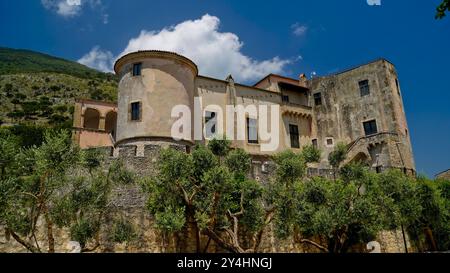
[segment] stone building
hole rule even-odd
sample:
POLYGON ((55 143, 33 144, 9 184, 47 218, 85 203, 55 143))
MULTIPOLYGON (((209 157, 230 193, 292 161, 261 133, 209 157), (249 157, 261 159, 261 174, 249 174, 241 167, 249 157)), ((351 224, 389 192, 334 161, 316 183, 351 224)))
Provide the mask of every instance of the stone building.
MULTIPOLYGON (((169 147, 188 152, 196 142, 206 143, 222 127, 227 127, 227 137, 235 139, 231 145, 244 149, 253 156, 253 179, 265 181, 273 169, 270 158, 275 153, 289 149, 298 152, 307 145, 314 145, 322 150, 322 159, 320 163, 309 166, 309 175, 330 175, 328 155, 339 142, 347 144, 348 154, 347 162, 356 161, 364 162, 378 172, 388 168, 398 168, 409 174, 415 174, 414 161, 398 78, 394 66, 389 62, 382 59, 329 76, 308 79, 302 74, 298 80, 271 74, 252 86, 235 83, 231 75, 224 80, 211 78, 199 75, 197 65, 190 60, 175 53, 159 51, 141 51, 125 55, 116 62, 115 70, 120 80, 119 85, 118 104, 89 100, 77 100, 75 105, 73 139, 82 148, 97 148, 109 154, 106 164, 116 158, 123 160, 127 167, 142 176, 154 172, 158 156, 162 148, 169 147), (183 118, 194 124, 182 124, 183 137, 174 138, 173 126, 183 118), (262 146, 271 140, 264 133, 267 128, 271 129, 270 137, 278 140, 273 150, 265 151, 262 146), (252 113, 251 107, 268 106, 268 113, 273 114, 268 120, 263 120, 261 112, 252 113), (226 111, 227 106, 241 107, 250 110, 241 114, 226 111), (174 106, 182 106, 189 111, 187 116, 180 117, 174 106), (239 130, 243 126, 245 132, 238 138, 239 130)), ((146 208, 146 197, 138 185, 132 183, 114 187, 108 210, 108 220, 99 237, 101 243, 96 252, 173 252, 182 253, 196 252, 196 245, 192 231, 187 225, 182 233, 166 238, 154 226, 154 218, 146 208), (113 217, 127 217, 139 232, 139 239, 125 245, 110 242, 111 229, 113 217)), ((285 240, 279 240, 275 237, 273 226, 269 224, 258 252, 292 252, 297 253, 318 251, 297 241, 295 237, 285 240)), ((400 231, 381 232, 377 239, 383 252, 405 252, 404 238, 400 231)), ((24 252, 24 248, 5 233, 0 233, 0 252, 24 252)), ((55 229, 57 252, 65 252, 70 238, 69 230, 55 229)), ((42 218, 38 223, 38 240, 42 248, 46 247, 46 226, 42 218)), ((213 243, 200 247, 210 252, 224 252, 219 247, 213 243)), ((366 246, 360 245, 353 252, 367 252, 366 246)), ((414 250, 409 243, 407 249, 414 250)))
POLYGON ((450 180, 450 168, 449 170, 442 172, 436 175, 437 180, 438 179, 441 179, 450 180))
POLYGON ((270 74, 252 86, 236 83, 231 75, 224 80, 199 75, 197 65, 187 58, 172 52, 158 51, 139 51, 124 56, 115 63, 115 71, 120 80, 117 105, 89 100, 80 100, 76 102, 74 118, 74 139, 82 148, 95 147, 111 147, 111 154, 118 157, 121 149, 138 157, 144 156, 147 145, 161 144, 183 146, 187 151, 197 142, 206 142, 221 128, 226 128, 227 138, 232 134, 233 146, 242 148, 254 156, 256 164, 260 164, 260 170, 264 171, 271 155, 287 149, 299 151, 307 145, 313 145, 323 150, 321 163, 311 167, 312 173, 329 170, 328 155, 339 142, 348 146, 348 162, 355 161, 363 162, 378 172, 388 168, 398 168, 409 174, 415 174, 415 166, 399 81, 394 66, 389 61, 381 59, 333 75, 308 79, 303 75, 296 79, 270 74), (270 115, 274 105, 279 107, 279 117, 262 124, 259 116, 246 111, 244 116, 226 110, 229 105, 236 107, 268 106, 270 115), (171 112, 179 104, 191 109, 190 116, 191 126, 187 126, 182 138, 173 139, 173 126, 181 117, 171 112), (260 148, 271 140, 261 134, 260 126, 270 129, 279 128, 274 134, 278 139, 278 144, 274 150, 266 151, 260 148), (199 135, 195 129, 204 125, 208 130, 199 135), (239 139, 238 128, 245 128, 245 136, 239 139), (197 117, 196 108, 200 109, 200 121, 197 117))

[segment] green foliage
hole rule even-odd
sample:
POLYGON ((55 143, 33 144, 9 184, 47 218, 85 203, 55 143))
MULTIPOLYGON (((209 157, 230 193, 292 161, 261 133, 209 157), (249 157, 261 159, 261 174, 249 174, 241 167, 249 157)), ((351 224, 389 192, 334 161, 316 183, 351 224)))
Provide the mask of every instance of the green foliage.
POLYGON ((89 170, 90 174, 94 170, 100 167, 104 159, 104 154, 98 149, 89 149, 81 151, 82 163, 85 168, 89 170))
POLYGON ((388 213, 394 227, 408 226, 419 216, 422 209, 420 201, 418 198, 418 185, 415 180, 405 175, 400 170, 390 170, 379 175, 379 183, 384 195, 389 198, 392 203, 386 211, 388 213))
POLYGON ((243 150, 241 149, 236 149, 229 153, 229 155, 227 156, 225 161, 227 166, 230 171, 241 177, 245 177, 249 172, 251 170, 252 164, 251 166, 252 163, 250 155, 243 150))
POLYGON ((112 163, 112 170, 107 171, 102 168, 104 163, 101 154, 96 151, 81 151, 72 144, 70 131, 47 130, 43 132, 43 141, 41 145, 22 148, 20 138, 16 136, 9 130, 0 130, 0 165, 2 172, 0 183, 0 222, 17 241, 30 251, 35 252, 43 252, 34 240, 27 240, 36 236, 37 222, 41 217, 49 229, 48 240, 48 252, 54 252, 54 245, 50 226, 65 227, 70 230, 72 239, 78 241, 83 248, 93 239, 97 242, 99 232, 108 208, 109 198, 113 184, 122 182, 113 179, 122 180, 123 177, 131 177, 120 173, 125 170, 121 164, 112 163))
POLYGON ((289 150, 279 154, 274 157, 274 161, 277 165, 276 170, 277 181, 281 183, 288 183, 292 184, 302 178, 306 173, 306 162, 302 154, 297 154, 289 150))
POLYGON ((321 151, 317 148, 312 145, 309 145, 304 147, 302 153, 304 157, 306 163, 316 163, 320 162, 321 158, 321 151))
POLYGON ((75 98, 86 98, 111 101, 117 101, 117 78, 113 75, 96 71, 76 63, 29 51, 0 48, 0 85, 7 98, 0 100, 0 120, 14 124, 25 123, 29 124, 46 125, 57 128, 72 128, 71 119, 73 114, 69 106, 74 104, 75 98), (95 87, 89 84, 95 82, 95 87))
POLYGON ((334 181, 323 178, 315 178, 296 185, 297 202, 295 206, 297 208, 295 218, 295 225, 303 238, 320 238, 324 241, 328 242, 326 247, 329 252, 346 252, 350 246, 356 243, 362 243, 370 241, 385 227, 386 219, 380 209, 385 202, 382 194, 372 174, 364 172, 363 176, 355 180, 352 179, 347 181, 339 180, 334 181))
POLYGON ((132 223, 122 218, 114 222, 112 230, 112 238, 111 238, 113 242, 120 243, 130 242, 136 239, 137 235, 134 227, 132 223))
POLYGON ((169 207, 165 207, 163 211, 156 211, 155 216, 156 227, 166 232, 173 233, 181 230, 184 226, 186 222, 185 211, 183 207, 174 208, 170 206, 169 207))
POLYGON ((222 140, 220 139, 215 138, 210 141, 209 140, 208 147, 211 152, 212 151, 213 154, 220 157, 227 155, 230 150, 231 142, 225 138, 224 136, 222 140))
POLYGON ((343 181, 347 182, 360 180, 364 178, 368 171, 367 167, 361 164, 355 163, 350 163, 350 164, 343 166, 340 170, 340 176, 343 181))
POLYGON ((99 230, 99 223, 96 223, 88 219, 82 218, 81 220, 70 227, 70 231, 72 240, 79 242, 81 247, 84 248, 89 240, 95 236, 99 230))
POLYGON ((342 143, 338 143, 334 150, 329 154, 329 158, 328 159, 331 166, 335 169, 339 169, 342 162, 344 162, 347 156, 347 153, 348 149, 346 145, 342 143))
POLYGON ((51 72, 65 74, 81 78, 90 78, 94 77, 104 79, 113 78, 114 76, 103 73, 89 68, 78 63, 54 57, 48 55, 26 50, 20 50, 5 48, 0 48, 0 75, 7 74, 26 73, 51 72))
MULTIPOLYGON (((116 184, 123 185, 131 184, 135 183, 136 179, 134 172, 131 171, 127 169, 123 161, 119 160, 116 160, 111 163, 108 174, 110 179, 116 183, 116 184)), ((100 164, 99 167, 101 166, 100 164)))
POLYGON ((446 16, 446 12, 450 11, 450 0, 443 0, 441 4, 437 7, 436 15, 436 19, 441 19, 445 17, 446 16))
POLYGON ((422 206, 422 210, 419 216, 408 228, 410 232, 421 245, 426 245, 428 249, 436 251, 446 251, 450 249, 450 200, 448 195, 450 181, 438 180, 433 181, 424 177, 420 177, 417 181, 418 185, 418 193, 416 197, 422 206))
POLYGON ((156 225, 162 231, 172 233, 180 231, 188 224, 193 224, 196 229, 208 236, 223 247, 233 252, 244 252, 244 248, 236 241, 225 235, 227 233, 239 237, 239 230, 234 228, 238 226, 247 232, 254 234, 261 232, 265 224, 266 212, 264 208, 263 196, 264 192, 263 188, 259 183, 248 178, 248 174, 251 167, 251 158, 246 152, 240 149, 230 151, 230 141, 216 139, 209 142, 208 147, 198 146, 189 154, 172 149, 166 149, 161 152, 157 167, 157 175, 143 180, 143 187, 148 196, 148 207, 151 213, 155 215, 156 225))
POLYGON ((30 148, 33 146, 39 146, 43 143, 44 139, 44 133, 47 129, 46 127, 35 125, 18 124, 12 127, 6 128, 10 133, 18 138, 19 144, 22 147, 26 148, 30 148))

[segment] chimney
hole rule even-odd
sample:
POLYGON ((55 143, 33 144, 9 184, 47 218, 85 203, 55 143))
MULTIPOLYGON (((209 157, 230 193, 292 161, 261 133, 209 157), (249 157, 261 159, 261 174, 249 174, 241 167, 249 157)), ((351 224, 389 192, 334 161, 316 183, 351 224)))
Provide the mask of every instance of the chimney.
POLYGON ((307 86, 307 82, 308 80, 305 74, 300 74, 299 79, 299 85, 306 88, 307 86))

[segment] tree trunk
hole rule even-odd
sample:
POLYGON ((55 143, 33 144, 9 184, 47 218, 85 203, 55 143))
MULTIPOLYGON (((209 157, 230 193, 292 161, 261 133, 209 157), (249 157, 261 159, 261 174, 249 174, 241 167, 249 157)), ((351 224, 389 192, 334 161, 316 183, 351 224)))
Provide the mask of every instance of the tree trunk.
POLYGON ((302 243, 311 245, 326 253, 329 252, 329 249, 313 241, 306 239, 302 239, 300 242, 302 243))
POLYGON ((406 239, 405 230, 403 225, 401 225, 402 234, 404 245, 406 255, 407 253, 408 255, 408 248, 406 239))
POLYGON ((48 211, 46 211, 45 216, 47 227, 48 248, 48 252, 51 253, 55 253, 55 240, 53 234, 53 223, 50 218, 48 214, 48 211))
POLYGON ((232 244, 228 243, 224 240, 218 235, 213 231, 211 229, 207 229, 203 232, 208 236, 218 245, 222 248, 236 254, 237 253, 245 253, 245 251, 241 248, 232 244))
POLYGON ((40 253, 39 249, 36 248, 36 247, 29 243, 24 240, 14 232, 12 230, 8 229, 9 234, 20 244, 23 246, 32 253, 40 253))
POLYGON ((428 227, 426 227, 425 230, 425 234, 428 242, 431 246, 431 250, 433 251, 437 251, 438 250, 436 242, 434 239, 433 233, 431 229, 428 227))

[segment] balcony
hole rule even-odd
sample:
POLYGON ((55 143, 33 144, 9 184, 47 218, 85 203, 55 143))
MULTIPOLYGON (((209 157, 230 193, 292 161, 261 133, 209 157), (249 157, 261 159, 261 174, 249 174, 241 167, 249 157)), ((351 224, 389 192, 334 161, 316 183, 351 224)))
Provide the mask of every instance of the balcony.
POLYGON ((313 117, 312 116, 312 107, 304 105, 294 103, 286 102, 282 102, 281 107, 281 111, 283 115, 288 115, 296 117, 309 118, 313 117))

